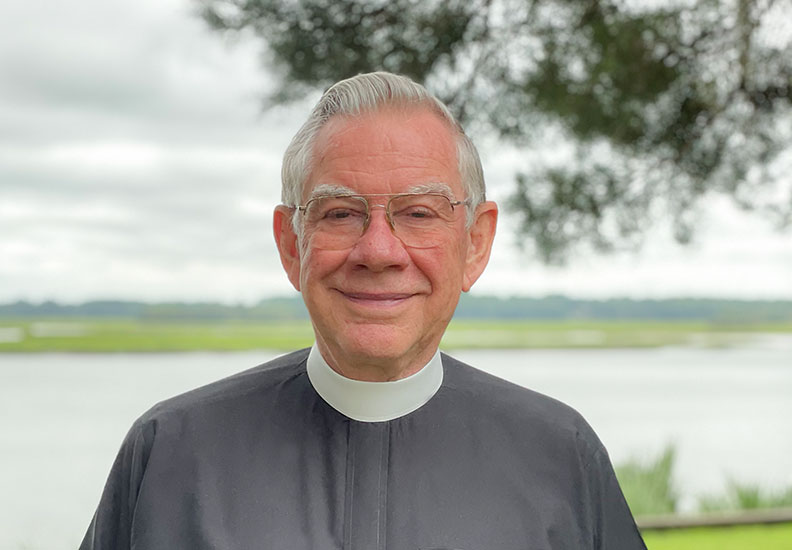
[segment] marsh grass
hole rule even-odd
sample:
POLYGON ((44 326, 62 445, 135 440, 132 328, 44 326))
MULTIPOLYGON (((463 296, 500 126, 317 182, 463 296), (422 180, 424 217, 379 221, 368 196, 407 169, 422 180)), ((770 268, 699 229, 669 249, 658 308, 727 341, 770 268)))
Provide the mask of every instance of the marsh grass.
POLYGON ((705 513, 738 510, 746 510, 780 508, 792 508, 792 487, 780 490, 769 490, 754 484, 741 484, 731 479, 725 495, 708 495, 701 498, 700 503, 701 511, 705 513))
MULTIPOLYGON (((774 525, 756 525, 725 527, 699 527, 658 531, 646 530, 642 533, 649 550, 792 550, 792 523, 774 525)), ((674 487, 673 476, 675 449, 668 445, 660 454, 651 459, 642 461, 633 459, 616 466, 617 476, 630 508, 636 517, 647 515, 672 514, 677 512, 678 494, 674 487)), ((767 491, 755 485, 741 484, 732 479, 725 494, 708 496, 700 499, 698 512, 702 514, 765 508, 792 507, 792 487, 776 491, 767 491)))
POLYGON ((271 322, 259 322, 241 321, 211 322, 190 321, 180 322, 144 322, 126 319, 88 320, 69 320, 48 319, 13 323, 0 320, 0 328, 17 327, 23 337, 16 342, 0 342, 0 351, 27 352, 159 352, 205 350, 232 351, 259 349, 290 350, 309 346, 313 341, 313 333, 309 321, 271 322))
MULTIPOLYGON (((667 446, 660 454, 648 460, 631 459, 614 467, 625 498, 635 516, 671 514, 678 512, 678 493, 674 486, 673 475, 675 452, 674 446, 667 446)), ((773 490, 769 490, 754 484, 744 484, 730 479, 726 493, 719 495, 709 495, 699 498, 699 506, 697 512, 701 514, 747 510, 782 508, 792 508, 792 487, 773 490)))
MULTIPOLYGON (((36 320, 0 319, 0 352, 158 352, 203 350, 232 351, 258 349, 291 350, 309 346, 314 341, 310 321, 254 321, 250 320, 200 321, 196 320, 144 321, 129 319, 103 319, 49 318, 36 320)), ((685 322, 631 321, 469 321, 452 321, 441 344, 443 350, 466 349, 639 348, 687 345, 707 347, 723 347, 743 344, 763 333, 777 333, 792 334, 792 324, 741 326, 685 322)))
POLYGON ((677 511, 678 494, 673 485, 673 470, 675 451, 672 446, 668 446, 656 457, 647 461, 641 461, 633 459, 619 465, 615 469, 621 488, 634 516, 665 514, 671 514, 677 511))

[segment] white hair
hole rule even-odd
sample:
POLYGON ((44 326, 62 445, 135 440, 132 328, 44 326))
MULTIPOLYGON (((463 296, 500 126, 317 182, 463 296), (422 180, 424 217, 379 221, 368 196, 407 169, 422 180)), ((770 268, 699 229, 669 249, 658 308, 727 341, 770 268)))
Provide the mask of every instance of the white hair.
MULTIPOLYGON (((473 213, 478 205, 485 200, 485 187, 482 166, 477 150, 458 122, 445 105, 419 84, 406 77, 386 72, 375 72, 359 75, 336 83, 323 94, 307 120, 295 135, 285 152, 282 167, 282 202, 289 206, 301 205, 303 188, 313 166, 314 144, 319 131, 334 115, 357 116, 390 106, 411 106, 427 108, 444 120, 455 135, 459 175, 467 200, 467 224, 472 223, 473 213)), ((300 233, 296 215, 293 219, 295 229, 300 233)))

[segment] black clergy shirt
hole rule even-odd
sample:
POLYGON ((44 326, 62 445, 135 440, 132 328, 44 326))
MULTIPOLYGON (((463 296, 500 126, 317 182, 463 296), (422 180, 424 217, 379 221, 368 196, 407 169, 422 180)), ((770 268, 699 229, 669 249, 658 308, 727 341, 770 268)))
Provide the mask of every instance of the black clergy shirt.
POLYGON ((637 550, 645 548, 618 485, 606 451, 590 427, 577 412, 559 402, 484 373, 444 355, 437 391, 411 412, 387 421, 356 421, 338 411, 318 394, 306 371, 307 350, 302 350, 156 405, 133 424, 119 452, 80 550, 584 550, 588 549, 637 550))

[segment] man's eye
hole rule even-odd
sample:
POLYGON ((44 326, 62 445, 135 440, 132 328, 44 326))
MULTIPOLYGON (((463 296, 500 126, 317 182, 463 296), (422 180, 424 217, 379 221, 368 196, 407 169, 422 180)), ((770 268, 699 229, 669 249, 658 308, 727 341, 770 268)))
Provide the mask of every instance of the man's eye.
POLYGON ((395 216, 401 218, 413 221, 434 219, 438 217, 437 213, 431 208, 420 206, 412 206, 412 207, 401 210, 395 213, 395 216))
POLYGON ((321 218, 330 221, 353 221, 365 217, 365 213, 354 209, 346 208, 334 208, 326 211, 321 218))

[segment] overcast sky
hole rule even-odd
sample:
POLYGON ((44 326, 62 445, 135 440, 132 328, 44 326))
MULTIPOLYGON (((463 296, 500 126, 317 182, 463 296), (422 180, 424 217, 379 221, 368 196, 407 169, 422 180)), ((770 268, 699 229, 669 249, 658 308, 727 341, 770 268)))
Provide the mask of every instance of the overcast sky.
MULTIPOLYGON (((277 260, 270 227, 272 209, 278 201, 280 157, 308 110, 310 101, 262 113, 259 99, 271 85, 259 63, 257 45, 245 40, 230 41, 208 31, 185 0, 84 0, 77 2, 5 2, 0 27, 0 301, 53 299, 72 303, 90 299, 199 300, 252 303, 266 296, 293 294, 277 260)), ((761 219, 737 213, 725 200, 714 199, 702 219, 697 243, 684 249, 673 243, 666 227, 651 232, 642 253, 599 256, 581 254, 563 268, 548 268, 516 250, 508 216, 502 218, 491 264, 473 291, 480 294, 566 294, 579 297, 635 297, 706 296, 752 298, 792 298, 792 233, 776 233, 761 219)), ((490 195, 498 201, 511 190, 511 172, 520 159, 490 144, 482 149, 490 195)))

